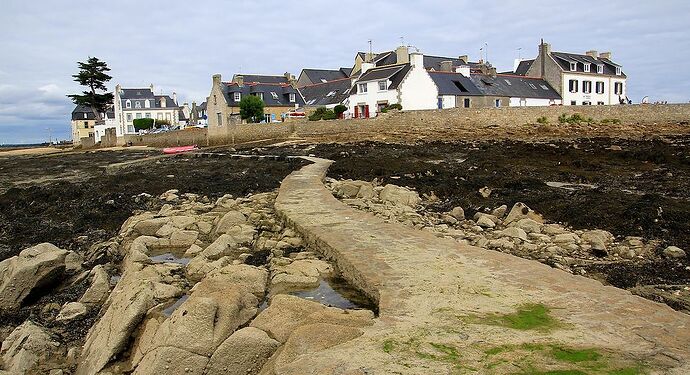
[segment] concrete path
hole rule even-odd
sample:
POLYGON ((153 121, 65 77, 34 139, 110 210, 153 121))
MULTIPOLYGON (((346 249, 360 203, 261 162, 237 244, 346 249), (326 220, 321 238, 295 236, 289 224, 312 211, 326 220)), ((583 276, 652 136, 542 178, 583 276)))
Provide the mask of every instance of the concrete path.
POLYGON ((616 288, 604 286, 596 281, 564 272, 539 263, 484 249, 461 245, 451 240, 439 238, 430 233, 384 222, 370 214, 353 209, 335 199, 322 183, 331 161, 309 157, 313 163, 289 175, 282 183, 276 205, 277 212, 304 237, 308 244, 335 263, 347 279, 378 303, 379 315, 374 326, 366 329, 361 337, 315 353, 282 369, 281 373, 307 374, 320 373, 358 374, 514 373, 525 374, 634 374, 639 373, 690 374, 690 316, 616 288))

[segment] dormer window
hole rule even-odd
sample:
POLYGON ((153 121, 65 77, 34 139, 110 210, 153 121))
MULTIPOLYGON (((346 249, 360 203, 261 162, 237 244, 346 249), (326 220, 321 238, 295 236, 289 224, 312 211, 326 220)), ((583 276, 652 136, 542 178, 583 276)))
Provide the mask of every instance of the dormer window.
POLYGON ((289 95, 289 99, 290 103, 295 103, 296 101, 296 94, 294 93, 290 93, 289 95))
POLYGON ((258 92, 260 93, 256 93, 256 97, 257 95, 262 101, 264 98, 264 96, 262 92, 258 92))
POLYGON ((278 96, 276 92, 271 92, 271 95, 273 99, 278 100, 278 96))
POLYGON ((140 109, 141 107, 141 102, 139 101, 135 101, 135 107, 136 109, 140 109))
POLYGON ((319 80, 323 83, 327 83, 328 81, 326 79, 322 78, 319 80))
POLYGON ((601 65, 597 65, 597 73, 599 74, 603 74, 604 70, 604 66, 600 64, 601 65))
POLYGON ((125 107, 129 109, 130 107, 131 109, 131 101, 129 100, 127 100, 125 104, 125 107))
POLYGON ((533 89, 536 90, 537 88, 534 84, 530 83, 529 82, 529 86, 533 89))
POLYGON ((584 64, 584 72, 589 73, 591 69, 591 64, 584 64))
POLYGON ((145 100, 145 108, 150 108, 150 102, 147 98, 147 100, 145 100))
POLYGON ((620 67, 616 67, 616 75, 621 75, 622 73, 622 71, 620 67))
POLYGON ((577 63, 575 62, 571 62, 570 65, 570 71, 574 71, 573 72, 577 70, 577 63))
POLYGON ((335 91, 330 91, 327 95, 327 97, 333 97, 335 95, 335 91))
POLYGON ((237 92, 235 92, 233 96, 233 100, 236 102, 242 101, 241 100, 241 93, 237 92))
POLYGON ((88 117, 87 113, 82 114, 84 115, 84 119, 87 119, 88 117))

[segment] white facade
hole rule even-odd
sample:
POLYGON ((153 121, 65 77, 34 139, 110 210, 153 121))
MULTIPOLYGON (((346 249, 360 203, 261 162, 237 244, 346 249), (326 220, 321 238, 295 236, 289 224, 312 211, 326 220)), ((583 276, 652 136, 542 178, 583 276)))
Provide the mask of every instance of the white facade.
MULTIPOLYGON (((413 52, 410 56, 410 69, 397 88, 389 89, 392 82, 390 78, 386 79, 367 81, 355 81, 355 93, 350 95, 346 103, 350 115, 354 117, 374 117, 386 106, 401 103, 403 110, 412 110, 433 109, 437 108, 437 91, 436 86, 423 65, 423 54, 413 52)), ((370 64, 362 63, 362 76, 371 68, 370 64)))
POLYGON ((442 95, 438 96, 441 106, 440 110, 441 109, 445 109, 454 108, 456 107, 456 96, 454 95, 442 95))
POLYGON ((619 104, 619 98, 627 98, 627 85, 625 77, 579 74, 563 72, 562 77, 562 85, 561 89, 564 105, 614 105, 619 104))
MULTIPOLYGON (((173 100, 163 99, 153 96, 153 86, 150 88, 152 98, 145 98, 138 100, 129 100, 122 97, 123 90, 118 84, 114 94, 114 108, 117 137, 130 134, 135 134, 137 133, 132 122, 136 119, 147 118, 152 118, 156 120, 163 120, 168 121, 172 126, 179 125, 179 118, 178 105, 173 100), (156 100, 163 100, 157 105, 156 100)), ((149 89, 141 89, 143 91, 149 89)))
POLYGON ((549 99, 527 98, 523 98, 511 97, 509 107, 529 107, 542 106, 561 105, 563 100, 557 99, 549 99))

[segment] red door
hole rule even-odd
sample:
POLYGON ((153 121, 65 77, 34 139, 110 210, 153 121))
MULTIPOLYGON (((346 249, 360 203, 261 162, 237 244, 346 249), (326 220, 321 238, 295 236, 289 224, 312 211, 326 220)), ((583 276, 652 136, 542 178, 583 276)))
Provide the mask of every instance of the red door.
POLYGON ((354 118, 359 118, 359 106, 355 106, 354 118))
POLYGON ((370 115, 369 110, 369 105, 366 105, 364 109, 364 118, 369 118, 370 115))

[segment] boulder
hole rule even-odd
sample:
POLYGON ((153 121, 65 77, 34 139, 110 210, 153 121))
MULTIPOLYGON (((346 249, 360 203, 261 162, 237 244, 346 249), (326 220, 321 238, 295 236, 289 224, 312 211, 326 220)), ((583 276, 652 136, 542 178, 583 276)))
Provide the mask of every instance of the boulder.
POLYGON ((262 330, 252 327, 247 327, 239 330, 234 333, 220 345, 211 357, 206 369, 206 373, 211 374, 220 374, 224 373, 235 374, 253 374, 258 373, 266 362, 280 345, 279 342, 271 338, 262 330))
POLYGON ((508 208, 507 205, 502 205, 492 210, 491 214, 499 218, 502 218, 506 213, 508 208))
POLYGON ((335 196, 339 198, 356 198, 371 199, 374 195, 374 191, 373 186, 370 182, 355 180, 357 181, 349 180, 345 180, 343 181, 339 181, 334 183, 332 187, 335 196))
POLYGON ((59 322, 63 321, 67 321, 79 318, 87 314, 87 307, 83 303, 77 302, 70 302, 65 304, 58 315, 55 320, 59 322))
POLYGON ((110 292, 110 282, 108 274, 102 265, 100 265, 93 268, 91 272, 91 285, 82 296, 78 302, 88 305, 100 305, 107 299, 110 292))
POLYGON ((170 221, 168 217, 161 217, 159 218, 153 218, 145 220, 142 220, 136 223, 133 228, 137 232, 141 235, 150 236, 155 236, 158 231, 166 224, 170 221))
POLYGON ((382 201, 391 203, 397 205, 401 205, 408 206, 413 208, 417 206, 421 203, 421 199, 418 193, 407 188, 394 185, 388 184, 380 192, 379 196, 382 201))
POLYGON ((523 230, 527 233, 540 233, 542 229, 543 224, 529 218, 525 218, 511 223, 510 226, 514 226, 523 230))
POLYGON ((35 288, 50 288, 64 274, 65 266, 65 261, 68 251, 60 249, 50 243, 43 243, 24 250, 18 255, 0 262, 0 310, 10 310, 18 308, 22 302, 35 288))
POLYGON ((675 246, 669 246, 663 250, 663 254, 667 257, 672 258, 684 258, 687 256, 686 255, 685 251, 675 246))
POLYGON ((553 242, 562 246, 562 245, 566 244, 575 244, 579 242, 580 240, 578 236, 576 234, 572 233, 562 233, 564 234, 559 234, 553 237, 553 242))
POLYGON ((141 361, 133 374, 140 375, 176 375, 181 374, 202 375, 209 359, 205 356, 193 353, 183 349, 175 347, 157 347, 149 352, 141 361))
POLYGON ((510 227, 498 232, 499 237, 506 237, 519 239, 523 241, 527 241, 527 233, 522 229, 515 227, 510 227))
POLYGON ((450 213, 451 217, 452 216, 459 221, 461 221, 465 219, 465 214, 463 208, 458 206, 458 207, 453 208, 450 213))
POLYGON ((198 238, 199 234, 197 231, 189 230, 184 230, 174 229, 170 236, 170 246, 176 248, 188 248, 195 243, 198 238))
POLYGON ((28 320, 21 325, 14 329, 10 335, 2 343, 2 347, 0 351, 2 358, 3 368, 11 374, 41 373, 39 367, 49 362, 53 362, 59 354, 60 347, 60 343, 54 340, 44 328, 28 320))
POLYGON ((509 223, 523 219, 531 219, 539 223, 543 224, 544 220, 541 216, 532 210, 525 204, 521 202, 517 202, 512 208, 508 214, 505 220, 506 223, 509 223))
POLYGON ((223 257, 228 256, 233 259, 242 253, 236 240, 231 235, 223 234, 216 239, 216 240, 200 253, 200 255, 212 261, 217 260, 223 257))
POLYGON ((238 211, 229 211, 221 218, 216 227, 216 233, 221 234, 227 233, 231 228, 239 225, 247 223, 247 219, 245 215, 238 211))
POLYGON ((330 274, 333 270, 329 263, 316 259, 299 259, 283 266, 278 266, 272 267, 273 276, 271 280, 272 288, 283 291, 291 289, 305 289, 319 286, 319 278, 324 275, 330 274))
POLYGON ((496 225, 494 221, 488 216, 490 215, 481 215, 476 221, 477 225, 483 228, 494 228, 496 225))

